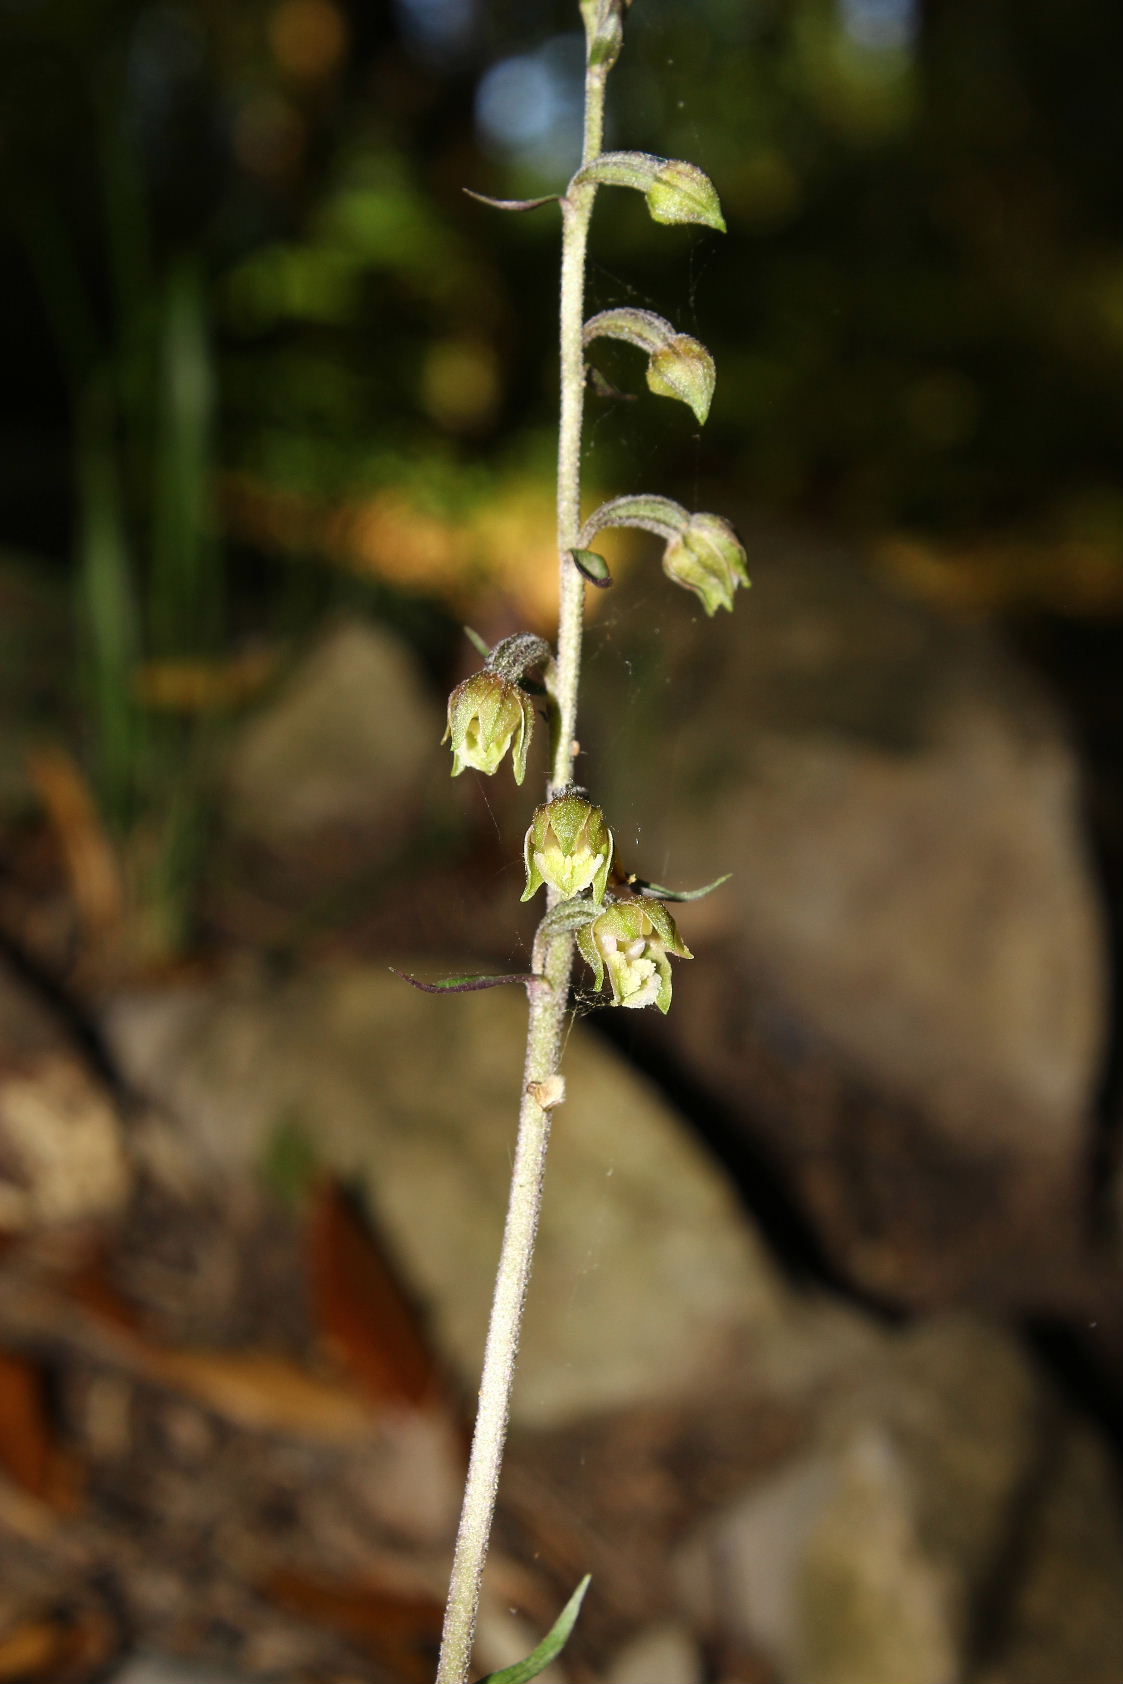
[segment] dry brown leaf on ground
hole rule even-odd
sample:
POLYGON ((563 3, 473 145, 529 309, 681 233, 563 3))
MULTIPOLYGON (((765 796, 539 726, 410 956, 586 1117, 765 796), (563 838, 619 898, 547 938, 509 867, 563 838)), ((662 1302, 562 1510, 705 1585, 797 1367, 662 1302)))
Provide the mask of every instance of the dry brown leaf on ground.
POLYGON ((0 1467, 22 1490, 42 1498, 47 1488, 53 1445, 47 1420, 41 1375, 33 1364, 25 1359, 0 1350, 0 1467))
POLYGON ((59 745, 42 746, 29 754, 29 775, 46 812, 62 856, 80 921, 89 936, 104 938, 120 926, 123 910, 123 892, 119 861, 106 832, 89 782, 73 757, 59 745))
POLYGON ((18 1490, 59 1514, 72 1514, 77 1504, 82 1481, 78 1464, 59 1444, 50 1415, 43 1373, 37 1364, 22 1356, 0 1349, 0 1469, 18 1490))
POLYGON ((264 1590, 268 1598, 286 1611, 335 1630, 359 1646, 404 1684, 428 1684, 435 1662, 442 1621, 442 1606, 434 1598, 406 1595, 369 1582, 334 1583, 291 1572, 278 1573, 264 1590))
POLYGON ((151 1378, 187 1393, 233 1423, 246 1428, 345 1443, 370 1436, 377 1428, 378 1416, 364 1400, 335 1380, 325 1381, 289 1359, 266 1351, 227 1352, 223 1351, 167 1350, 148 1346, 142 1351, 144 1368, 151 1378))
POLYGON ((89 1606, 78 1609, 56 1608, 32 1611, 0 1631, 0 1684, 79 1684, 104 1675, 106 1666, 119 1649, 121 1636, 104 1610, 89 1606))
POLYGON ((414 1407, 439 1400, 443 1387, 438 1367, 417 1313, 385 1253, 360 1212, 338 1184, 328 1180, 313 1197, 308 1226, 308 1262, 314 1318, 328 1346, 365 1394, 378 1403, 414 1407))

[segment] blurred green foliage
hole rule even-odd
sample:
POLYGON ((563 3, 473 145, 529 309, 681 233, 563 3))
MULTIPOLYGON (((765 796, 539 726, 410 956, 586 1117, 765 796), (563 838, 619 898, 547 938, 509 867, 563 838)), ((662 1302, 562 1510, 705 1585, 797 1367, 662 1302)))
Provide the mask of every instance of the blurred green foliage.
MULTIPOLYGON (((1123 267, 1119 227, 1118 10, 1106 0, 927 0, 642 0, 631 11, 628 68, 614 83, 611 144, 646 144, 699 160, 721 184, 732 232, 725 244, 694 234, 669 241, 619 194, 600 220, 593 285, 598 305, 678 291, 678 325, 701 334, 718 356, 722 382, 704 452, 679 423, 640 404, 598 427, 599 445, 637 429, 681 471, 734 475, 754 498, 864 525, 964 530, 1019 521, 1063 527, 1114 518, 1123 267)), ((113 294, 120 320, 152 317, 154 278, 193 265, 217 330, 223 462, 329 498, 394 478, 426 457, 438 481, 481 463, 480 494, 497 459, 552 420, 554 213, 503 219, 461 198, 462 184, 508 193, 560 188, 573 161, 574 8, 564 4, 342 4, 340 0, 255 0, 230 12, 204 4, 24 0, 7 6, 4 168, 16 206, 17 356, 5 423, 9 433, 42 364, 89 365, 113 294), (507 68, 507 135, 485 132, 473 108, 497 62, 507 68), (519 76, 534 72, 522 98, 543 100, 540 114, 518 112, 519 76)), ((31 407, 47 445, 65 424, 54 372, 31 407)), ((116 340, 122 392, 138 393, 140 326, 116 340)))
MULTIPOLYGON (((167 660, 213 660, 304 626, 342 590, 402 616, 412 596, 439 588, 440 568, 395 577, 396 536, 415 509, 436 534, 475 522, 491 541, 525 544, 525 520, 479 522, 520 484, 549 482, 555 390, 556 212, 504 218, 464 198, 463 185, 507 196, 560 190, 576 158, 577 6, 558 0, 243 0, 6 0, 0 79, 0 184, 9 213, 0 230, 7 287, 1 536, 72 581, 88 744, 104 808, 122 834, 155 824, 154 858, 190 861, 201 833, 193 782, 210 732, 199 709, 153 711, 137 675, 167 660), (356 509, 374 509, 380 534, 357 559, 337 537, 356 509)), ((590 306, 653 305, 714 351, 720 378, 703 438, 682 406, 593 396, 589 423, 596 473, 617 491, 652 482, 690 501, 700 481, 735 483, 739 501, 859 531, 943 543, 968 573, 989 537, 1056 549, 1048 598, 1059 612, 1114 609, 1120 529, 1118 380, 1123 344, 1118 6, 1103 0, 636 0, 627 57, 613 84, 609 142, 695 159, 720 185, 730 236, 653 228, 632 195, 606 192, 594 243, 590 306)), ((597 346, 597 366, 623 392, 643 391, 632 352, 597 346)))

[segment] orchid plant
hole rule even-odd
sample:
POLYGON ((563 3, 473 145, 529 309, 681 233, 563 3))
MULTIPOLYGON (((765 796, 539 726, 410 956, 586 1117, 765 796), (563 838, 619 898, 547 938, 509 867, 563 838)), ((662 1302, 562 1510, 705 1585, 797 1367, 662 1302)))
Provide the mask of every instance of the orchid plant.
MULTIPOLYGON (((593 546, 606 528, 634 527, 660 538, 664 574, 699 598, 707 615, 733 607, 735 590, 749 583, 744 549, 730 524, 718 514, 690 511, 664 496, 641 494, 612 498, 582 520, 580 467, 587 347, 599 337, 619 339, 645 352, 649 390, 687 404, 700 424, 706 420, 715 385, 714 361, 704 346, 650 311, 624 306, 584 319, 586 252, 592 211, 601 186, 641 191, 653 221, 725 230, 718 197, 708 177, 694 164, 636 151, 602 150, 606 81, 621 52, 628 0, 579 0, 587 41, 582 159, 565 192, 532 201, 483 200, 505 211, 529 211, 555 203, 561 212, 560 402, 557 492, 559 619, 555 645, 529 632, 506 638, 490 650, 473 638, 485 662, 449 698, 447 731, 454 777, 469 768, 493 776, 509 755, 516 783, 523 784, 531 738, 543 714, 550 730, 551 767, 545 801, 535 809, 525 837, 526 901, 546 888, 546 911, 536 930, 529 973, 496 977, 460 976, 416 985, 442 994, 520 981, 529 996, 528 1031, 511 1190, 484 1358, 477 1417, 456 1544, 436 1684, 467 1684, 483 1570, 499 1481, 519 1334, 537 1230, 552 1113, 566 1097, 560 1061, 575 956, 589 966, 596 991, 608 984, 614 1006, 669 1010, 672 994, 671 957, 690 959, 667 902, 697 898, 717 886, 676 894, 619 869, 609 817, 575 781, 576 725, 586 587, 612 584, 607 562, 593 546)), ((520 1684, 536 1676, 562 1647, 576 1618, 587 1580, 578 1587, 550 1634, 526 1660, 491 1676, 490 1684, 520 1684)))

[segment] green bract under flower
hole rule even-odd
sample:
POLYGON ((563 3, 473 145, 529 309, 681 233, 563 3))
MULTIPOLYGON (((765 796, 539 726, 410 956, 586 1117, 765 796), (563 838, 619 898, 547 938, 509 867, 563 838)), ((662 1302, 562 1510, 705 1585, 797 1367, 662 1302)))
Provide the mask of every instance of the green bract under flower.
POLYGON ((544 882, 567 899, 591 887, 597 905, 603 900, 612 859, 613 839, 602 810, 574 790, 566 790, 535 810, 525 841, 527 883, 522 899, 527 901, 544 882))
POLYGON ((732 611, 735 588, 749 585, 745 551, 731 525, 717 514, 697 513, 692 515, 684 531, 669 541, 664 552, 663 568, 668 577, 698 595, 708 615, 712 615, 720 607, 732 611))
POLYGON ((515 782, 521 785, 525 775, 528 747, 533 728, 534 714, 530 699, 519 685, 491 670, 482 670, 459 684, 449 698, 447 727, 444 740, 451 740, 453 759, 452 776, 458 776, 467 766, 492 775, 506 753, 511 750, 515 782))
POLYGON ((615 1005, 638 1009, 654 1004, 665 1014, 671 1003, 672 981, 668 954, 690 959, 693 955, 681 940, 670 914, 662 903, 633 900, 614 903, 577 934, 577 944, 582 955, 593 970, 597 990, 603 986, 606 968, 615 1005))

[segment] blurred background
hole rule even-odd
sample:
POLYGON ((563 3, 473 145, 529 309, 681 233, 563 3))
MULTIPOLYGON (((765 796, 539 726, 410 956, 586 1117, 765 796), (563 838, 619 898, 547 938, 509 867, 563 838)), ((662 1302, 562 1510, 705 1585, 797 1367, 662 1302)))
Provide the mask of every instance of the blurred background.
MULTIPOLYGON (((646 390, 637 353, 600 342, 586 409, 585 500, 644 490, 731 517, 745 539, 754 587, 715 623, 662 577, 653 544, 616 543, 612 591, 591 592, 581 763, 630 871, 680 888, 733 874, 678 921, 697 959, 677 964, 670 1017, 606 1011, 581 986, 478 1659, 484 1671, 526 1652, 584 1570, 595 1583, 563 1676, 631 1684, 1119 1684, 1122 1562, 1119 1528, 1120 915, 1119 624, 1123 606, 1119 9, 1101 0, 637 0, 609 91, 608 145, 691 159, 717 183, 730 233, 655 227, 636 194, 602 190, 593 226, 589 305, 651 308, 711 348, 719 379, 708 425, 646 390)), ((447 775, 444 697, 479 662, 463 633, 553 632, 557 211, 505 216, 464 196, 560 192, 579 157, 583 46, 576 4, 499 0, 1 0, 0 105, 5 361, 0 427, 0 1680, 427 1679, 510 1158, 523 1022, 517 990, 429 1001, 388 974, 525 965, 534 913, 519 906, 522 834, 545 773, 540 731, 526 784, 447 775)))

